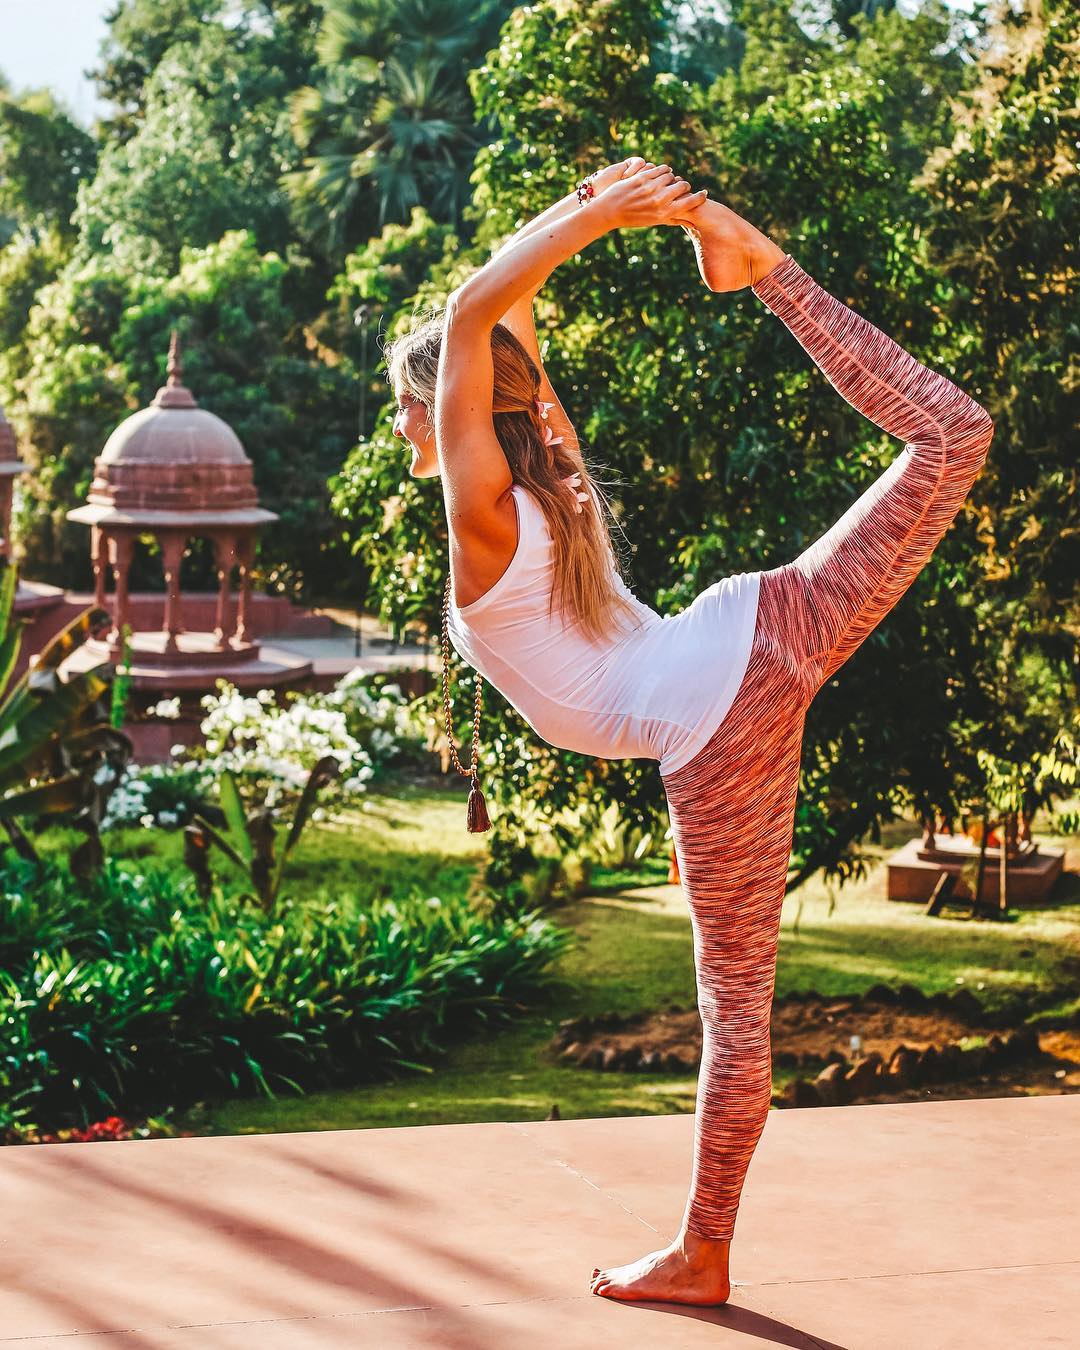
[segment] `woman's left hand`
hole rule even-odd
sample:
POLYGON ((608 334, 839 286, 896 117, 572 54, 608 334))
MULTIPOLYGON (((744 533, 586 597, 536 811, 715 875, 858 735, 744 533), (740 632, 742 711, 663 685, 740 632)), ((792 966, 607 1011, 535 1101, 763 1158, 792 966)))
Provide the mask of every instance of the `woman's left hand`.
POLYGON ((668 165, 653 166, 648 163, 643 167, 611 183, 606 189, 598 206, 610 215, 612 228, 639 228, 673 223, 674 219, 686 217, 705 202, 708 189, 693 192, 686 180, 675 176, 668 165))
POLYGON ((626 177, 630 177, 651 163, 642 157, 634 155, 624 160, 606 166, 590 175, 595 194, 599 196, 615 183, 626 177))

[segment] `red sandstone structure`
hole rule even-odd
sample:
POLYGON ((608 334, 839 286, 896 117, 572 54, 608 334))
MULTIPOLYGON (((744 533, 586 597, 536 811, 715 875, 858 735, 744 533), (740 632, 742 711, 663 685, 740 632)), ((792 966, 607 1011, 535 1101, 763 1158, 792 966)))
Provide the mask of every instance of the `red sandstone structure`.
POLYGON ((123 629, 133 621, 127 580, 137 537, 151 532, 160 545, 166 588, 162 627, 130 632, 132 690, 156 696, 211 691, 220 677, 241 688, 300 687, 308 682, 313 666, 301 656, 275 649, 271 658, 262 653, 250 621, 251 573, 258 529, 279 516, 259 506, 252 464, 235 432, 221 418, 201 408, 184 382, 175 332, 169 350, 167 382, 147 407, 127 418, 114 430, 98 458, 86 505, 67 512, 68 518, 90 525, 96 603, 108 609, 107 576, 113 574, 112 627, 106 638, 85 643, 67 664, 73 669, 123 657, 123 629), (208 537, 213 543, 218 581, 214 629, 188 631, 182 621, 180 566, 189 537, 208 537), (232 604, 233 567, 239 572, 238 600, 232 604))
POLYGON ((7 561, 12 561, 11 538, 11 526, 14 480, 16 476, 26 471, 27 467, 19 456, 14 433, 0 406, 0 552, 7 561))

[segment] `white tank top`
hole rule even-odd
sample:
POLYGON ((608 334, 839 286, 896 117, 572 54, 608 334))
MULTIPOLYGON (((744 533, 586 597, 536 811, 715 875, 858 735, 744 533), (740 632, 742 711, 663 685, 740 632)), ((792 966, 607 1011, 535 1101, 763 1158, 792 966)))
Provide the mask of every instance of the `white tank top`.
POLYGON ((678 615, 662 616, 632 595, 612 563, 613 582, 639 615, 636 625, 619 617, 621 629, 600 642, 590 640, 556 608, 549 620, 548 608, 553 579, 553 542, 544 512, 526 487, 515 483, 510 490, 517 509, 518 543, 508 567, 490 589, 470 605, 449 605, 447 632, 458 654, 498 689, 541 738, 556 747, 602 758, 656 758, 661 775, 671 775, 702 749, 723 720, 738 691, 747 665, 756 622, 760 572, 740 573, 709 585, 678 615))

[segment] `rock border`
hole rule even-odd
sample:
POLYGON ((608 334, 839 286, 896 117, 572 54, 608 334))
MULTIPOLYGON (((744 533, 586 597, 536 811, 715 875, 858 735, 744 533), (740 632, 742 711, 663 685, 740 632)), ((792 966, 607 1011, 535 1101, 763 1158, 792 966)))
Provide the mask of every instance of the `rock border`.
POLYGON ((827 1064, 814 1079, 799 1078, 791 1080, 780 1093, 773 1093, 772 1100, 777 1106, 800 1107, 846 1104, 856 1097, 871 1097, 880 1093, 906 1089, 929 1083, 946 1083, 977 1076, 1002 1064, 1015 1062, 1042 1052, 1037 1029, 1029 1026, 1012 1031, 1003 1037, 994 1032, 985 1046, 964 1048, 956 1041, 928 1045, 920 1050, 902 1043, 893 1050, 887 1062, 876 1050, 851 1062, 834 1052, 827 1064))
MULTIPOLYGON (((963 1049, 956 1040, 918 1050, 901 1043, 885 1062, 878 1051, 852 1062, 835 1049, 828 1057, 829 1061, 816 1077, 791 1080, 782 1093, 772 1095, 774 1103, 792 1106, 839 1104, 853 1096, 980 1074, 991 1063, 1041 1052, 1036 1027, 1025 1026, 1003 1037, 992 1035, 987 1046, 963 1049)), ((697 1070, 699 1060, 688 1060, 673 1051, 651 1051, 636 1043, 626 1047, 585 1044, 599 1031, 625 1031, 651 1020, 658 1013, 648 1010, 625 1016, 612 1012, 563 1020, 551 1043, 560 1060, 593 1070, 684 1073, 697 1070)), ((775 1004, 833 1001, 853 1006, 897 1006, 916 1011, 932 1008, 949 1012, 965 1024, 1004 1029, 1025 1014, 1019 1001, 990 1013, 967 987, 928 995, 908 982, 894 988, 880 982, 856 994, 823 996, 813 991, 793 991, 774 1000, 775 1004)), ((773 1059, 777 1067, 794 1067, 816 1058, 780 1050, 773 1059)), ((695 1005, 667 1007, 663 1012, 677 1014, 693 1011, 695 1005)))

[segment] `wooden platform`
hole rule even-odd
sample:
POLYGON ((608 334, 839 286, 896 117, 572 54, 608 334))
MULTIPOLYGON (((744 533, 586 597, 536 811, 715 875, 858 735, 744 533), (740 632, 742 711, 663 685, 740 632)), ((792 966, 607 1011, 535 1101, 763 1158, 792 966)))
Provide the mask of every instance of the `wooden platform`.
POLYGON ((88 1346, 148 1350, 313 1350, 324 1347, 372 1347, 376 1350, 507 1350, 775 1346, 857 1350, 1024 1350, 1076 1344, 1080 1313, 1080 1223, 1075 1191, 1080 1095, 772 1111, 750 1169, 732 1249, 731 1303, 712 1309, 613 1302, 589 1293, 591 1267, 628 1261, 669 1242, 681 1218, 689 1174, 692 1117, 686 1115, 7 1147, 0 1151, 4 1220, 0 1278, 0 1343, 51 1350, 88 1346))

